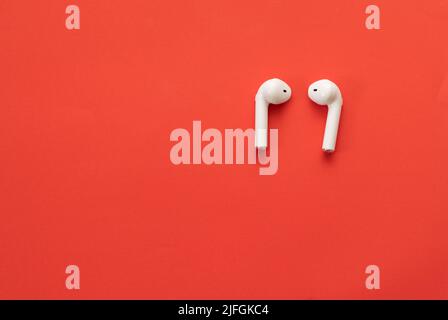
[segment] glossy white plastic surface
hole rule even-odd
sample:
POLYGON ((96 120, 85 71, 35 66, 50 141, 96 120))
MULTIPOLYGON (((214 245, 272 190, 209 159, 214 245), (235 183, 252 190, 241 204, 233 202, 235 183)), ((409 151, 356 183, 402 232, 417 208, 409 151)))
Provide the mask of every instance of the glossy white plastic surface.
POLYGON ((270 104, 281 104, 289 100, 292 94, 291 89, 284 81, 276 78, 265 81, 260 87, 255 98, 255 147, 261 149, 266 149, 268 145, 268 110, 270 104))
POLYGON ((331 81, 326 79, 325 79, 314 82, 308 87, 308 95, 311 100, 320 105, 328 105, 328 111, 322 147, 324 152, 334 152, 335 150, 338 132, 340 116, 343 103, 342 95, 337 85, 331 81))

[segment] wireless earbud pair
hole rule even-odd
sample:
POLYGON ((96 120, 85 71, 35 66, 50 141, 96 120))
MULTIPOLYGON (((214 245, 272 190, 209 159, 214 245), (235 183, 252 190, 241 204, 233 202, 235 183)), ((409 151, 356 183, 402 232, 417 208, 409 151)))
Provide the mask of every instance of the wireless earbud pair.
MULTIPOLYGON (((311 100, 320 105, 328 105, 328 111, 326 124, 322 148, 324 152, 333 152, 335 149, 340 117, 343 101, 341 93, 336 84, 329 80, 325 79, 314 82, 308 87, 308 95, 311 100)), ((268 118, 268 110, 269 104, 281 104, 289 100, 292 93, 291 89, 284 81, 274 78, 263 83, 256 94, 255 101, 256 116, 255 117, 255 147, 259 149, 263 149, 267 148, 268 118)))

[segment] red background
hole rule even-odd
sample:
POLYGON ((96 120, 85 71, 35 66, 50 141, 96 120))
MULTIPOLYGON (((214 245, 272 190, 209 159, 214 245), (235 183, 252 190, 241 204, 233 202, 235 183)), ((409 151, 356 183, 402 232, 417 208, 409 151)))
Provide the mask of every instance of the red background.
POLYGON ((273 299, 346 298, 448 298, 447 138, 448 94, 447 35, 448 4, 443 0, 419 1, 377 1, 215 0, 173 1, 157 0, 33 1, 1 0, 0 13, 0 298, 227 298, 273 299), (273 176, 259 176, 257 165, 175 166, 169 161, 170 133, 174 128, 191 128, 193 120, 201 120, 203 128, 250 128, 254 121, 254 95, 261 82, 276 76, 289 83, 294 93, 290 103, 270 109, 270 128, 279 128, 279 172, 273 176), (315 106, 306 95, 309 83, 325 77, 338 83, 345 99, 336 154, 327 157, 320 151, 327 108, 315 106), (365 266, 376 263, 381 269, 381 290, 368 291, 365 287, 365 266), (65 266, 75 264, 81 268, 81 291, 65 289, 65 266), (381 30, 366 30, 364 9, 371 3, 381 8, 381 30), (81 31, 67 31, 65 7, 73 3, 81 8, 81 31))

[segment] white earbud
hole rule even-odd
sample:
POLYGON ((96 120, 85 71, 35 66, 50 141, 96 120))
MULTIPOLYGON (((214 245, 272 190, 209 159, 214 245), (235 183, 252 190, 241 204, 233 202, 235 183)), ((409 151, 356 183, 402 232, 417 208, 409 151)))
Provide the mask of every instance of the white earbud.
POLYGON ((308 91, 308 95, 311 100, 320 105, 328 105, 328 111, 326 124, 322 148, 324 152, 333 152, 335 149, 336 142, 339 124, 340 115, 343 103, 342 95, 336 84, 329 80, 324 79, 315 82, 310 85, 308 91))
POLYGON ((269 104, 281 104, 289 100, 292 92, 289 86, 282 80, 276 78, 265 81, 260 87, 255 98, 255 147, 261 149, 267 149, 268 123, 268 110, 269 104))

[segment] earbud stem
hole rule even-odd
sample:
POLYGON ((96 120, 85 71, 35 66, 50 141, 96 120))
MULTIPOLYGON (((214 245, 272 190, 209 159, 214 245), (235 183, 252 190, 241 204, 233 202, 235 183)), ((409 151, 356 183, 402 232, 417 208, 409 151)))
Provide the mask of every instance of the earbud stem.
POLYGON ((261 149, 266 149, 268 144, 268 113, 269 104, 265 100, 261 94, 257 94, 255 100, 255 147, 261 149))
POLYGON ((340 117, 342 105, 341 101, 336 101, 328 106, 328 111, 326 124, 324 136, 323 143, 322 147, 323 151, 331 153, 334 152, 336 144, 337 137, 340 117))

